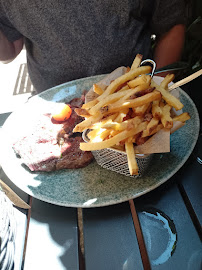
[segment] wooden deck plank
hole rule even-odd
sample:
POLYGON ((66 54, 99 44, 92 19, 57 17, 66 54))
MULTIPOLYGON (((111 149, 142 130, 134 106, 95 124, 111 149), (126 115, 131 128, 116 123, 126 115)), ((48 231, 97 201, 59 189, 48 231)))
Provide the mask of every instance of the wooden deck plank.
POLYGON ((189 160, 184 168, 180 171, 179 178, 179 182, 182 186, 186 194, 196 216, 200 224, 201 227, 202 225, 202 135, 200 135, 197 144, 189 160))
POLYGON ((30 221, 27 241, 27 245, 24 264, 24 270, 48 269, 53 270, 57 269, 59 270, 68 269, 75 270, 79 269, 78 256, 78 249, 77 226, 77 218, 76 209, 63 207, 58 206, 46 203, 33 198, 32 205, 31 217, 30 221))
POLYGON ((165 270, 174 269, 188 269, 191 264, 195 269, 199 269, 202 262, 202 256, 201 241, 188 212, 177 186, 174 182, 177 179, 172 179, 170 183, 169 182, 150 193, 136 200, 135 203, 138 210, 138 214, 145 241, 152 269, 161 269, 165 270))
POLYGON ((128 202, 117 205, 91 209, 83 209, 84 225, 84 238, 85 254, 86 270, 100 270, 107 269, 105 270, 138 269, 143 269, 143 267, 133 223, 128 202))

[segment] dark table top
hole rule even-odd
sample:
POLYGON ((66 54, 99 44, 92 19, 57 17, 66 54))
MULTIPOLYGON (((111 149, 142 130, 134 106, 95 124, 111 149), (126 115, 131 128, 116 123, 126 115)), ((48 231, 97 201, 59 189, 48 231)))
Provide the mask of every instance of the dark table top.
MULTIPOLYGON (((6 183, 22 198, 32 206, 30 210, 15 209, 17 224, 17 230, 14 269, 23 269, 27 270, 38 269, 74 269, 99 270, 103 269, 116 270, 121 269, 125 270, 140 269, 202 269, 202 226, 202 157, 201 153, 202 147, 202 133, 200 132, 197 144, 189 159, 175 175, 164 184, 152 191, 136 199, 116 205, 96 208, 80 209, 56 206, 31 197, 15 186, 0 168, 0 178, 6 183)), ((198 87, 202 85, 200 78, 186 86, 186 91, 194 101, 198 109, 201 119, 201 94, 198 87)), ((2 125, 9 114, 1 114, 0 119, 2 125)))

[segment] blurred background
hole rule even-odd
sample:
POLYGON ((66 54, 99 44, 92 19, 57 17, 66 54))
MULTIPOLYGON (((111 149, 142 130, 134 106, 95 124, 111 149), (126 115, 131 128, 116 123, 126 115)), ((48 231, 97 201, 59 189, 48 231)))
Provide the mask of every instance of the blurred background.
MULTIPOLYGON (((181 60, 188 63, 188 67, 186 70, 179 72, 178 76, 180 77, 184 77, 189 75, 193 73, 202 68, 202 1, 200 0, 185 0, 186 6, 186 32, 185 44, 184 49, 181 60)), ((176 73, 176 77, 177 79, 177 75, 176 73)))
MULTIPOLYGON (((177 72, 175 80, 177 81, 201 69, 202 69, 202 0, 185 0, 186 6, 186 23, 187 21, 186 30, 185 44, 184 48, 181 61, 188 63, 188 67, 184 70, 177 72)), ((201 120, 202 118, 202 76, 201 76, 186 85, 183 86, 183 88, 189 95, 197 106, 201 120)))
MULTIPOLYGON (((176 82, 196 72, 202 68, 202 0, 184 0, 186 7, 185 13, 186 27, 186 31, 185 42, 181 60, 178 64, 185 64, 186 68, 182 70, 175 71, 175 77, 174 81, 176 82)), ((201 120, 202 118, 202 75, 187 84, 182 86, 182 89, 186 91, 188 95, 192 98, 198 109, 201 120)), ((152 47, 155 48, 155 40, 154 38, 152 47)))

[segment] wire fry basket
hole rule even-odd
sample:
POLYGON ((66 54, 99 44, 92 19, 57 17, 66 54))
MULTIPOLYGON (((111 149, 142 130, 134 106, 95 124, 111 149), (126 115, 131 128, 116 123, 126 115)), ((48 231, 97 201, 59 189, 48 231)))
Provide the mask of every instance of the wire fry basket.
MULTIPOLYGON (((131 176, 129 170, 126 152, 119 150, 111 148, 107 148, 100 150, 92 151, 92 153, 95 159, 98 164, 99 165, 104 168, 115 172, 123 175, 133 177, 133 178, 140 177, 144 174, 149 165, 150 162, 152 158, 152 154, 148 155, 142 154, 136 154, 136 158, 139 170, 139 174, 137 175, 131 176)), ((85 142, 89 142, 89 138, 87 136, 87 132, 88 134, 89 130, 85 130, 82 135, 83 139, 85 142)))
MULTIPOLYGON (((132 177, 140 177, 143 175, 147 168, 152 158, 153 154, 146 155, 144 154, 136 154, 136 158, 138 166, 138 175, 131 176, 129 170, 126 152, 122 151, 112 148, 109 148, 100 150, 95 151, 91 151, 96 161, 100 166, 104 168, 118 173, 124 175, 132 177)), ((152 67, 151 77, 153 77, 156 68, 156 64, 153 60, 149 59, 145 59, 147 60, 142 61, 140 65, 140 66, 144 64, 148 63, 153 66, 152 67)), ((93 92, 92 87, 86 96, 86 102, 92 101, 95 97, 96 99, 97 94, 93 92)), ((88 139, 87 134, 89 130, 85 130, 82 135, 83 139, 85 142, 89 142, 89 137, 88 139)), ((110 73, 108 79, 103 79, 100 83, 104 82, 102 81, 108 82, 114 79, 114 75, 112 71, 111 75, 110 77, 110 73)), ((125 72, 122 67, 121 67, 114 71, 115 72, 120 76, 125 72)))

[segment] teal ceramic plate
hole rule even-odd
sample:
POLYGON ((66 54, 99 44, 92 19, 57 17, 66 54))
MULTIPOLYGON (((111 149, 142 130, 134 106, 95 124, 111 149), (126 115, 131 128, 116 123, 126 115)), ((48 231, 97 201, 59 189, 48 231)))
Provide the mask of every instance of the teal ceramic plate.
POLYGON ((84 89, 90 89, 92 84, 102 79, 104 75, 101 75, 78 80, 66 83, 48 90, 30 99, 20 110, 16 111, 10 115, 3 127, 3 142, 1 146, 1 162, 2 168, 15 185, 30 195, 39 199, 53 204, 70 207, 95 207, 116 204, 142 195, 154 189, 164 183, 176 173, 184 164, 192 152, 197 140, 199 131, 199 118, 197 110, 193 102, 190 98, 183 90, 179 89, 180 95, 180 99, 184 105, 184 111, 190 112, 191 118, 186 125, 171 135, 171 152, 164 154, 155 154, 145 175, 140 178, 127 177, 102 168, 94 162, 82 169, 70 169, 46 173, 32 173, 21 163, 21 159, 17 158, 12 148, 12 141, 22 134, 24 129, 29 127, 41 112, 46 112, 55 106, 55 102, 59 102, 68 101, 75 97, 79 97, 84 89))

